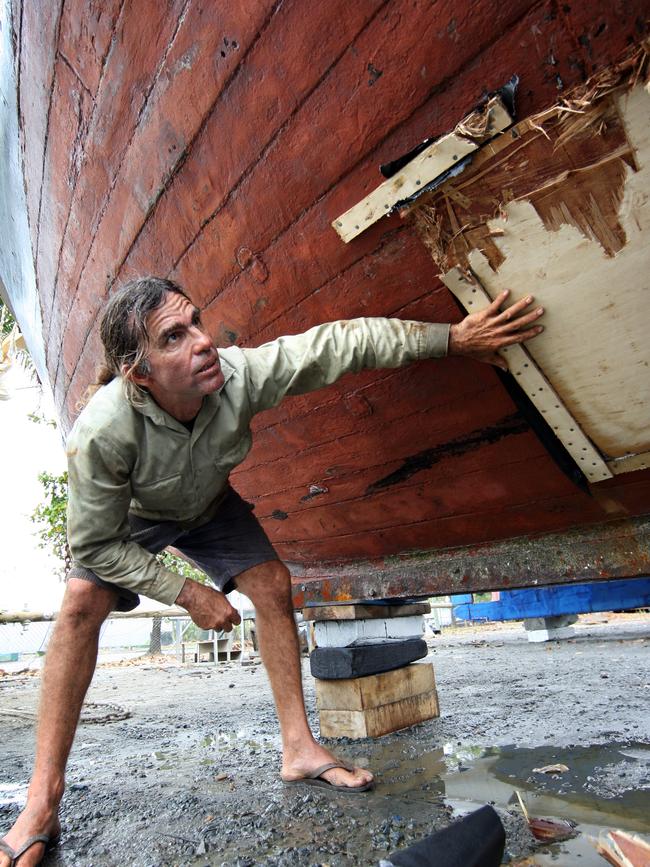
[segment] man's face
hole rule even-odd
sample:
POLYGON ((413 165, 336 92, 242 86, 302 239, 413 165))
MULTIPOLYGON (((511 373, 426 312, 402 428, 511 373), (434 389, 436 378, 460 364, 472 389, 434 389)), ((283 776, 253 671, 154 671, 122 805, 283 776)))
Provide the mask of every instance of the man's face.
POLYGON ((179 420, 188 420, 198 413, 204 396, 217 390, 223 385, 224 379, 216 349, 201 324, 200 311, 184 296, 168 292, 162 305, 148 314, 146 321, 150 344, 147 360, 149 364, 149 374, 135 376, 136 382, 147 389, 158 404, 179 420))

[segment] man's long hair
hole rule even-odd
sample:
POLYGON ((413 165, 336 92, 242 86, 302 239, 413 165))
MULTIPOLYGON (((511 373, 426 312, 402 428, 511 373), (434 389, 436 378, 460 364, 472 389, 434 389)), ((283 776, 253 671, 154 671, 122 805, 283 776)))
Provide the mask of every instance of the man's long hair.
POLYGON ((163 305, 167 293, 180 294, 190 300, 184 290, 172 280, 150 276, 146 276, 129 281, 111 296, 104 309, 100 324, 100 333, 105 355, 104 362, 98 370, 95 383, 88 389, 83 402, 85 403, 94 392, 117 377, 122 376, 126 397, 134 405, 142 404, 145 394, 143 390, 134 380, 134 374, 146 374, 150 371, 147 356, 149 349, 149 336, 146 325, 147 314, 163 305))

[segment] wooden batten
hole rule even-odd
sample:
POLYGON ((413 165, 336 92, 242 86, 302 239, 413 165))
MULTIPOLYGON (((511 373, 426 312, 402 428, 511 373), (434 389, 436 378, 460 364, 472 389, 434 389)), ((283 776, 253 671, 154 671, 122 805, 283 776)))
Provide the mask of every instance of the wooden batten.
POLYGON ((483 142, 510 126, 513 120, 499 96, 494 96, 483 107, 474 111, 462 120, 452 132, 438 139, 412 160, 398 173, 381 184, 366 197, 333 221, 332 225, 342 239, 347 243, 391 211, 396 205, 423 190, 426 186, 469 154, 477 150, 483 142))
POLYGON ((354 604, 315 606, 301 609, 304 621, 345 621, 365 619, 380 619, 429 614, 432 608, 428 602, 419 602, 400 605, 390 605, 354 604))

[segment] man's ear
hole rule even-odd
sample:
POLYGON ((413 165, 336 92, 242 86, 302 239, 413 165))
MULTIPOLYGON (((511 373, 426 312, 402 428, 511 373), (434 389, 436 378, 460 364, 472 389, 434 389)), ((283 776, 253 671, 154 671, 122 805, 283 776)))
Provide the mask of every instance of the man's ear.
POLYGON ((139 365, 135 367, 124 362, 121 366, 121 374, 125 379, 129 379, 141 388, 146 388, 149 384, 150 378, 149 374, 144 372, 141 367, 145 366, 146 371, 146 365, 139 365))

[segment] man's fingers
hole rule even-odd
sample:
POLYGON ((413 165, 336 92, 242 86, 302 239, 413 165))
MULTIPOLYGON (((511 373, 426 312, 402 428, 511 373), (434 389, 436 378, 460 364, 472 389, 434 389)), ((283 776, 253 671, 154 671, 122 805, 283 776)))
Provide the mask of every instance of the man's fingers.
POLYGON ((499 324, 513 320, 517 317, 532 304, 534 300, 533 296, 527 296, 515 302, 506 309, 498 314, 495 319, 495 324, 499 324))
POLYGON ((541 317, 545 313, 544 308, 540 307, 533 311, 504 322, 500 323, 500 329, 505 332, 510 332, 527 326, 531 324, 541 317))
POLYGON ((239 625, 241 622, 241 617, 239 613, 234 609, 233 608, 233 613, 230 617, 231 622, 235 625, 239 625))
POLYGON ((486 310, 486 312, 492 315, 498 314, 501 306, 505 301, 510 294, 509 290, 503 290, 491 303, 486 310))
POLYGON ((506 346, 524 342, 525 341, 535 337, 544 330, 543 326, 537 326, 537 327, 523 331, 519 331, 514 333, 509 336, 503 338, 501 345, 506 346))

